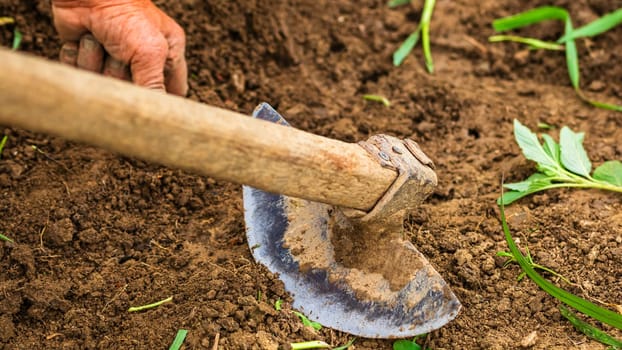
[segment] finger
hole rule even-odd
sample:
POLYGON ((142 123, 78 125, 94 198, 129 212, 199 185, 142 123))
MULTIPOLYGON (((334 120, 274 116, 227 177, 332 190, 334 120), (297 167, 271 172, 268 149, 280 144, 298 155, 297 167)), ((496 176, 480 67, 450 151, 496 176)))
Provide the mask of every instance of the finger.
POLYGON ((168 52, 168 45, 162 34, 154 31, 149 35, 145 34, 141 37, 143 41, 136 50, 131 60, 130 65, 132 77, 133 81, 138 85, 157 90, 165 91, 164 74, 164 67, 168 52))
POLYGON ((166 17, 165 26, 163 32, 168 43, 169 52, 168 53, 165 68, 165 83, 167 92, 182 96, 186 96, 188 88, 187 77, 187 66, 185 58, 185 43, 186 43, 184 31, 180 26, 168 17, 166 17))
POLYGON ((129 66, 121 61, 116 59, 111 56, 108 56, 105 61, 103 71, 103 75, 112 77, 123 80, 130 80, 130 73, 129 66))
POLYGON ((59 55, 60 62, 73 66, 76 66, 77 62, 78 52, 78 43, 73 41, 67 42, 62 45, 59 55))
POLYGON ((77 62, 77 66, 83 69, 95 72, 101 72, 103 64, 104 50, 101 44, 90 34, 86 34, 81 37, 80 42, 78 53, 77 62))

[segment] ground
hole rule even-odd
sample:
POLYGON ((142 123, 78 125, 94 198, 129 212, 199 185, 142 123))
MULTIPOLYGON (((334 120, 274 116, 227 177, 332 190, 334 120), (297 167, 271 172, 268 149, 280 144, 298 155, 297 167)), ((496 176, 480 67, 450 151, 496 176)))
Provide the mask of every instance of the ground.
MULTIPOLYGON (((517 282, 518 266, 503 267, 495 252, 506 249, 495 202, 503 174, 508 182, 524 179, 535 166, 524 159, 512 137, 512 122, 515 117, 534 130, 540 121, 555 126, 554 135, 563 124, 586 133, 585 146, 594 164, 622 157, 622 114, 589 107, 576 98, 567 78, 563 53, 527 50, 517 44, 488 44, 492 20, 540 5, 555 4, 569 9, 577 26, 622 6, 621 1, 465 1, 438 0, 432 21, 431 38, 436 71, 426 74, 419 46, 399 69, 391 65, 391 54, 419 22, 422 2, 390 10, 383 1, 184 0, 156 2, 186 29, 191 99, 249 114, 261 100, 271 103, 297 128, 353 143, 378 132, 415 139, 435 162, 440 184, 430 199, 405 222, 412 241, 443 276, 464 305, 457 319, 426 337, 430 349, 511 349, 523 345, 538 349, 605 349, 573 329, 557 312, 559 303, 528 280, 517 282), (390 107, 361 99, 364 93, 384 94, 392 103, 390 107)), ((245 239, 240 186, 118 156, 86 145, 3 126, 8 141, 0 162, 0 209, 4 216, 0 230, 15 243, 0 243, 0 349, 163 349, 169 346, 178 328, 189 329, 184 349, 211 349, 218 338, 220 349, 277 349, 294 341, 323 340, 335 346, 346 342, 351 336, 325 328, 318 332, 303 327, 291 310, 291 301, 277 277, 253 261, 245 239), (173 302, 147 312, 129 314, 126 308, 170 297, 173 302), (282 312, 272 309, 276 299, 284 299, 282 312)), ((580 296, 617 305, 622 299, 622 196, 598 191, 561 189, 527 197, 508 208, 513 233, 523 247, 528 245, 536 261, 557 270, 576 285, 555 282, 580 296)), ((592 96, 620 104, 622 96, 622 27, 595 38, 578 41, 582 72, 581 86, 592 96)), ((24 37, 21 51, 55 59, 60 45, 52 26, 48 1, 1 0, 0 16, 13 16, 24 37)), ((552 40, 561 35, 560 23, 545 23, 519 32, 552 40)), ((391 349, 391 340, 357 339, 354 349, 391 349)), ((0 27, 0 45, 11 45, 13 26, 0 27)))

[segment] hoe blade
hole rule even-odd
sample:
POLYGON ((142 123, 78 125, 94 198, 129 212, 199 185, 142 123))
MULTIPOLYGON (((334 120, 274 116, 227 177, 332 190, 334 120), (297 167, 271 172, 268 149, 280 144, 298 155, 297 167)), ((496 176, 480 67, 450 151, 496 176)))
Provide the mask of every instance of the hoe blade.
MULTIPOLYGON (((375 234, 361 231, 356 225, 351 225, 339 209, 328 205, 265 192, 244 185, 243 193, 247 239, 255 259, 277 274, 294 300, 293 307, 303 312, 310 319, 318 322, 325 326, 359 336, 371 338, 403 338, 425 333, 438 328, 455 318, 460 308, 460 303, 441 277, 411 243, 402 239, 402 232, 375 234)), ((268 104, 262 104, 255 110, 254 117, 288 125, 268 104)))

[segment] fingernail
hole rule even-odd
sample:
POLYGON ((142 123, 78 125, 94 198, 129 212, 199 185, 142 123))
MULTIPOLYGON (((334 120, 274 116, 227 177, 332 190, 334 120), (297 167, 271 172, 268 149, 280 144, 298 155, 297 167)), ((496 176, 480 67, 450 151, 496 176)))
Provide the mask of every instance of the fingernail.
POLYGON ((97 48, 99 45, 99 43, 93 37, 89 36, 85 36, 81 42, 84 49, 88 50, 92 50, 97 48))
POLYGON ((64 57, 72 59, 77 57, 78 53, 78 50, 74 48, 70 48, 65 47, 61 48, 61 53, 64 57))

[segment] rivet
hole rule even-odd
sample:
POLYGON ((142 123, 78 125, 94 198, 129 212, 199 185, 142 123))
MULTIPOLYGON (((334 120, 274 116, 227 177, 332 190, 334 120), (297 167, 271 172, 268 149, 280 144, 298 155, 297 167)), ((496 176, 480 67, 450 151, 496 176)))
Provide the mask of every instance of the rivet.
POLYGON ((384 152, 382 151, 378 153, 378 156, 382 159, 386 161, 389 161, 390 159, 390 157, 384 152))
POLYGON ((401 148, 400 148, 397 146, 392 146, 392 150, 396 153, 398 154, 402 154, 402 152, 401 148))

